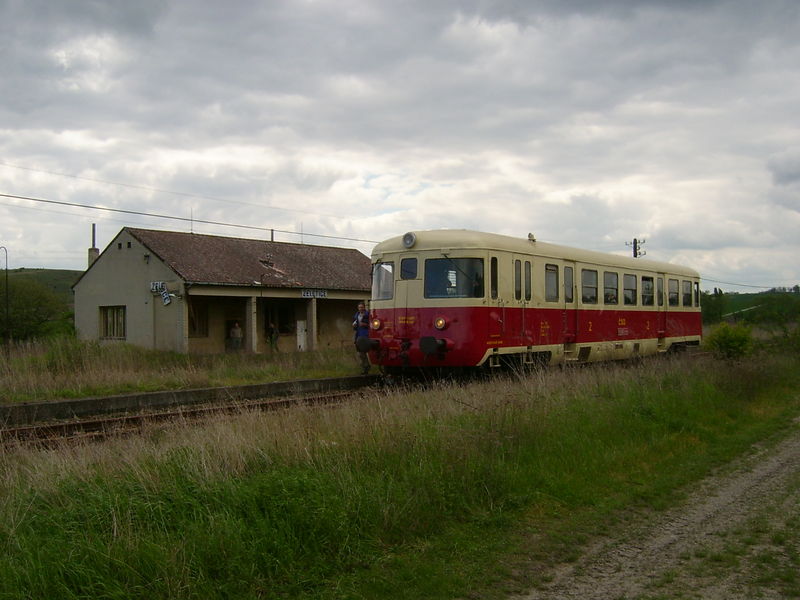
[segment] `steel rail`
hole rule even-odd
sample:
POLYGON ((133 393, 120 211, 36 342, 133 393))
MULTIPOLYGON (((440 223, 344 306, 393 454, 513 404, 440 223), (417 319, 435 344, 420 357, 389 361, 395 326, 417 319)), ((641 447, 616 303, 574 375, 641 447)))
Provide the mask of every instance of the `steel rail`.
POLYGON ((181 421, 199 421, 207 417, 261 410, 274 411, 304 405, 324 405, 341 403, 362 391, 351 390, 338 392, 277 399, 273 398, 196 406, 178 406, 169 410, 143 411, 138 413, 104 417, 40 423, 0 429, 0 441, 4 446, 17 445, 51 446, 70 441, 93 441, 133 433, 139 433, 148 425, 162 422, 177 423, 181 421))

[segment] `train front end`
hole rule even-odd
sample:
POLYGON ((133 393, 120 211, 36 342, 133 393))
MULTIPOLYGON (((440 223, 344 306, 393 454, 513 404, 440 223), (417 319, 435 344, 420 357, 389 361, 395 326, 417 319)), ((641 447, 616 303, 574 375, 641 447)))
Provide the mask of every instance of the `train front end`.
POLYGON ((376 246, 372 254, 373 274, 370 314, 371 320, 370 336, 361 340, 361 349, 369 352, 371 362, 390 374, 407 369, 451 368, 477 366, 483 361, 486 350, 486 308, 484 282, 485 251, 454 237, 458 232, 416 232, 388 240, 376 246))

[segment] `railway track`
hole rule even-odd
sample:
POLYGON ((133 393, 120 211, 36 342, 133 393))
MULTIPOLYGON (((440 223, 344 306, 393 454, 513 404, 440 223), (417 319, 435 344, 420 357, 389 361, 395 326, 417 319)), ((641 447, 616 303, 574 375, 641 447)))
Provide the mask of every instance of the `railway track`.
MULTIPOLYGON (((189 392, 185 397, 186 402, 175 401, 174 395, 165 409, 163 393, 151 394, 152 404, 142 406, 142 395, 135 395, 136 401, 130 404, 136 407, 121 413, 112 410, 110 414, 96 414, 91 407, 98 407, 102 413, 108 407, 98 398, 87 399, 85 408, 71 401, 70 405, 74 414, 68 418, 54 419, 36 419, 42 404, 27 405, 28 411, 16 412, 16 419, 23 423, 10 423, 7 415, 4 425, 0 425, 0 445, 21 445, 49 446, 68 441, 90 441, 140 432, 146 426, 162 422, 192 421, 223 414, 231 414, 251 410, 279 410, 301 405, 322 405, 342 402, 376 383, 375 379, 363 377, 354 382, 352 378, 313 380, 305 382, 293 382, 292 389, 308 387, 316 392, 281 395, 284 385, 279 385, 270 397, 246 398, 252 385, 228 389, 228 399, 209 402, 191 402, 192 396, 189 392)), ((117 406, 120 397, 109 397, 108 405, 117 406)), ((194 396, 204 398, 206 394, 199 393, 194 396)), ((218 391, 225 388, 214 388, 218 391)))
MULTIPOLYGON (((363 376, 314 380, 304 380, 223 388, 163 392, 17 405, 0 405, 0 446, 25 445, 47 446, 62 443, 66 440, 99 440, 114 436, 139 433, 147 426, 161 422, 198 420, 207 417, 253 410, 278 410, 300 405, 318 405, 342 402, 367 388, 378 385, 378 377, 363 376)), ((687 360, 707 359, 708 353, 697 350, 686 352, 687 360)), ((597 366, 601 363, 586 363, 586 366, 597 366)), ((635 364, 623 360, 621 364, 635 364)))

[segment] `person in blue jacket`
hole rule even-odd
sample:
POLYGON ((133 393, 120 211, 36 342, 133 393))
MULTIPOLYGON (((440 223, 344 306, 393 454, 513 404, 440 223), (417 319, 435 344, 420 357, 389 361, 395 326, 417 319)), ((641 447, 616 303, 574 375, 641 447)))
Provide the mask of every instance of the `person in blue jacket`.
MULTIPOLYGON (((352 326, 354 330, 354 343, 357 343, 359 337, 369 337, 369 312, 363 302, 358 303, 358 309, 353 318, 352 326)), ((370 369, 370 364, 367 353, 359 351, 356 345, 356 347, 359 357, 362 373, 366 375, 370 369)))

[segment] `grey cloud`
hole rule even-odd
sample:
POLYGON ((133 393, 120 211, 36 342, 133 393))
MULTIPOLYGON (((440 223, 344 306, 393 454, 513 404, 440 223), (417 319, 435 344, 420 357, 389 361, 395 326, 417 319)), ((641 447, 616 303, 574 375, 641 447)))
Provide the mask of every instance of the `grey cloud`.
POLYGON ((319 227, 366 239, 381 238, 417 227, 471 227, 521 235, 533 230, 540 239, 608 251, 622 251, 633 236, 648 236, 653 254, 748 245, 765 236, 794 238, 788 226, 799 207, 800 157, 787 141, 800 97, 798 78, 800 4, 787 0, 757 5, 741 0, 492 1, 371 3, 358 1, 260 2, 83 0, 75 2, 0 0, 0 130, 0 160, 8 163, 195 194, 191 199, 0 168, 0 183, 6 190, 131 207, 153 207, 226 221, 265 222, 284 228, 319 227), (371 173, 379 179, 372 188, 364 183, 371 173), (363 214, 353 222, 335 215, 363 214), (308 213, 290 212, 308 204, 308 213))
POLYGON ((4 17, 0 24, 0 32, 13 36, 15 32, 31 36, 38 41, 48 40, 52 42, 88 32, 106 31, 129 35, 149 34, 158 18, 167 9, 167 3, 163 0, 139 0, 135 3, 124 0, 80 0, 73 2, 51 2, 47 0, 4 0, 0 5, 0 12, 4 17))
POLYGON ((771 174, 774 184, 780 186, 788 186, 800 182, 800 148, 796 148, 785 151, 770 158, 767 162, 767 167, 771 174))
MULTIPOLYGON (((792 184, 785 184, 771 190, 768 196, 770 202, 777 206, 793 211, 797 214, 800 214, 800 187, 795 183, 798 179, 794 179, 792 184)), ((785 222, 781 221, 779 225, 785 225, 785 222)), ((791 235, 795 235, 793 232, 791 235)))

